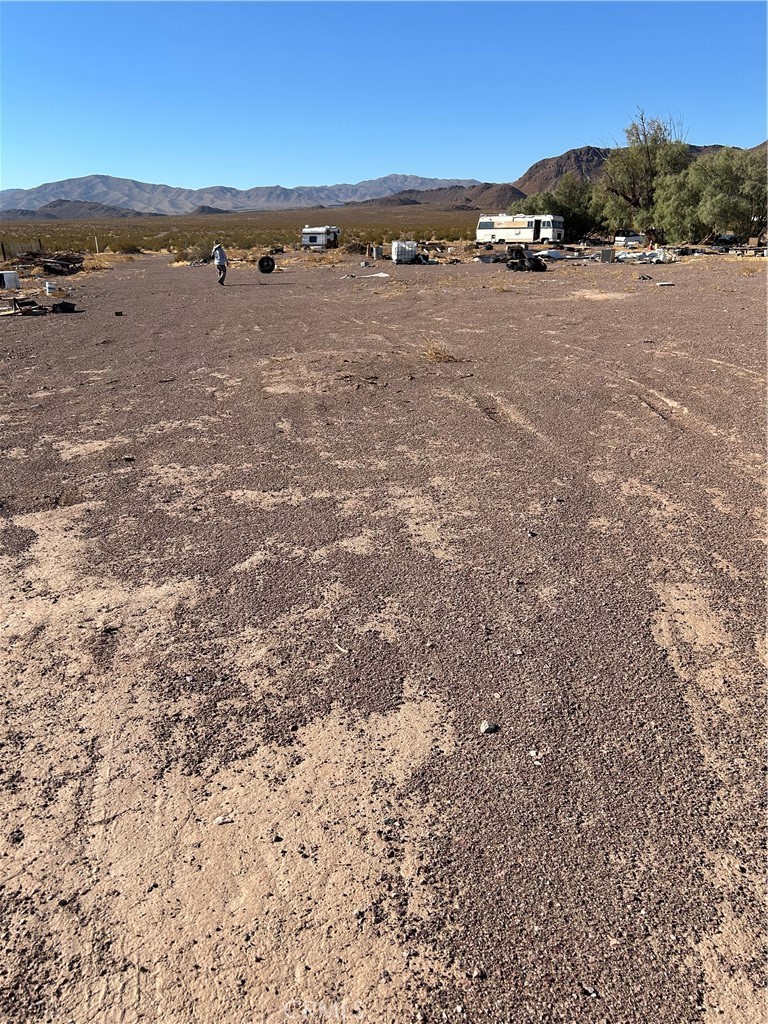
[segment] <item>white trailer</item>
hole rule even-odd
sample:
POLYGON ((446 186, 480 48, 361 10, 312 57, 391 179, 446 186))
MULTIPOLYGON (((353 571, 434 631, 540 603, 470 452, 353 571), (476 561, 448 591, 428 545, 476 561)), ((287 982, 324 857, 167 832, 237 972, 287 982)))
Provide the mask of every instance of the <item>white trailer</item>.
POLYGON ((550 214, 481 214, 476 231, 476 243, 501 243, 536 242, 546 243, 562 242, 564 237, 564 221, 562 217, 550 214))
POLYGON ((331 248, 337 248, 339 237, 341 232, 339 227, 333 226, 310 227, 309 225, 305 225, 302 231, 301 242, 302 248, 306 250, 315 250, 322 251, 331 248))

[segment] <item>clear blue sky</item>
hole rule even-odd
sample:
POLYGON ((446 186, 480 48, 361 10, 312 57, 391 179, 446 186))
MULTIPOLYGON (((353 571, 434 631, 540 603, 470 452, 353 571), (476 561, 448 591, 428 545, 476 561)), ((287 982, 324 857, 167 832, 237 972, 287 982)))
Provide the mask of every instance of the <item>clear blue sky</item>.
POLYGON ((67 178, 103 174, 183 187, 337 184, 398 173, 512 182, 537 160, 585 145, 610 146, 624 142, 623 130, 639 109, 682 123, 688 142, 752 147, 766 138, 766 5, 761 2, 608 2, 354 2, 98 2, 1 2, 0 7, 1 86, 0 188, 27 188, 67 178))

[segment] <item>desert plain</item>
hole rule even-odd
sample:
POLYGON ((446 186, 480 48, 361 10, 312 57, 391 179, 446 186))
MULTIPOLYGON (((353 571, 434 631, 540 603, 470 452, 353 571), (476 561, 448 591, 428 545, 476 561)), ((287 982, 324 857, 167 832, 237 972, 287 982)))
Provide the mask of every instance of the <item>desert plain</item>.
POLYGON ((763 927, 765 752, 765 261, 710 256, 662 266, 556 264, 547 274, 510 273, 502 265, 360 266, 360 256, 280 258, 274 275, 234 264, 222 289, 212 267, 169 266, 168 257, 143 256, 67 280, 77 313, 0 319, 2 371, 0 517, 1 688, 0 1020, 14 1024, 275 1024, 286 1021, 665 1024, 754 1024, 765 1019, 763 927))

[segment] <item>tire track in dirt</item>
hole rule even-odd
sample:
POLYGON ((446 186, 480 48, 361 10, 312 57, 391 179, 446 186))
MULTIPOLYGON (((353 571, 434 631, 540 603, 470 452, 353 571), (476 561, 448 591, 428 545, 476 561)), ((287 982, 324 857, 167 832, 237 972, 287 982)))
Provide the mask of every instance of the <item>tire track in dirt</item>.
POLYGON ((703 1010, 705 1020, 735 1020, 758 1023, 762 1016, 759 1005, 761 951, 767 951, 751 907, 759 903, 759 880, 745 864, 753 863, 761 840, 747 827, 762 799, 750 736, 760 735, 755 709, 760 706, 760 635, 753 636, 755 658, 750 662, 734 638, 728 620, 716 607, 713 595, 720 589, 716 575, 706 574, 686 555, 688 514, 686 507, 669 499, 660 488, 632 480, 623 482, 607 472, 592 477, 630 507, 640 501, 650 530, 657 533, 661 543, 676 536, 674 561, 654 561, 647 567, 658 605, 651 626, 652 636, 685 686, 684 695, 706 769, 719 780, 719 795, 712 808, 713 820, 701 852, 705 876, 717 893, 720 922, 718 931, 700 937, 695 948, 707 981, 703 1010), (750 890, 754 903, 742 898, 744 887, 750 890))

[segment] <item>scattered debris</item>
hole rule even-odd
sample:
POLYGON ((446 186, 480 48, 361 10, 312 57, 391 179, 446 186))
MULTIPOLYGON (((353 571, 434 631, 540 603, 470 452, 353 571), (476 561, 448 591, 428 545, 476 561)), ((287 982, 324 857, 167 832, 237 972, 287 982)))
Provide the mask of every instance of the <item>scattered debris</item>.
POLYGON ((497 732, 500 730, 500 726, 487 720, 484 720, 480 723, 479 730, 481 734, 492 734, 497 732))
POLYGON ((379 272, 374 274, 361 275, 349 274, 342 275, 340 280, 357 278, 361 279, 372 278, 387 278, 391 276, 385 272, 379 272))
POLYGON ((536 255, 540 258, 551 260, 566 260, 572 258, 562 251, 555 249, 545 250, 539 251, 536 255))
POLYGON ((54 303, 51 308, 51 312, 60 314, 73 313, 76 311, 76 307, 74 303, 64 300, 57 303, 54 303))
POLYGON ((547 270, 547 263, 537 255, 520 247, 509 250, 509 258, 506 264, 508 270, 517 271, 525 271, 542 272, 547 270))
POLYGON ((19 255, 16 259, 16 264, 20 270, 31 270, 37 267, 42 268, 44 272, 53 275, 70 275, 82 271, 85 255, 72 252, 57 252, 50 254, 43 252, 27 252, 19 255))
POLYGON ((11 312, 24 316, 31 315, 44 315, 48 313, 48 307, 39 305, 36 299, 24 298, 13 298, 12 300, 12 308, 11 312))
POLYGON ((674 282, 669 281, 665 281, 663 282, 657 282, 656 286, 661 287, 674 286, 674 282))
POLYGON ((660 264, 673 263, 678 261, 676 256, 664 249, 658 249, 656 250, 651 250, 629 251, 616 253, 615 258, 616 262, 627 262, 643 264, 660 264))
POLYGON ((221 825, 234 823, 234 819, 228 815, 220 815, 213 820, 213 825, 221 825))

